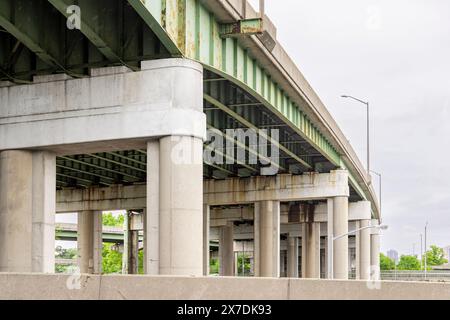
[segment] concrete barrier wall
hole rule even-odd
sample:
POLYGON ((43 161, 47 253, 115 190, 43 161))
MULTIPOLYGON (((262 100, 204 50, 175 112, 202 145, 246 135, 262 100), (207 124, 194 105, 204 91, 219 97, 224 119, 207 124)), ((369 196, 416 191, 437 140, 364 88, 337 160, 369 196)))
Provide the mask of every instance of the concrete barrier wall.
POLYGON ((363 281, 339 281, 317 280, 287 279, 224 278, 211 277, 207 278, 130 276, 98 276, 84 275, 78 276, 56 275, 20 274, 10 274, 2 273, 0 277, 0 299, 48 299, 52 300, 69 299, 105 299, 109 300, 136 299, 201 300, 205 299, 214 300, 282 300, 361 299, 367 300, 384 299, 390 300, 395 299, 450 299, 450 284, 438 283, 400 282, 391 282, 367 283, 363 281))

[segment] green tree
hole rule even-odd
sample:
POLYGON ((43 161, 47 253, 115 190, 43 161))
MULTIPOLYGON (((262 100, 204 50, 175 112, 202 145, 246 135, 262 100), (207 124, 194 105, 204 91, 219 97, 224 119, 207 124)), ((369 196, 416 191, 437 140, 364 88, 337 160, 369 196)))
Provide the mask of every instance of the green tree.
MULTIPOLYGON (((431 267, 432 266, 440 266, 444 264, 448 263, 448 261, 444 256, 444 250, 435 245, 432 245, 430 251, 429 249, 426 253, 427 261, 427 266, 431 267)), ((425 260, 424 257, 423 260, 425 260)))
POLYGON ((142 250, 140 250, 138 254, 138 273, 140 274, 144 274, 144 251, 142 250))
POLYGON ((238 255, 238 275, 241 276, 248 276, 250 275, 251 267, 250 258, 247 254, 243 253, 242 253, 238 255), (242 270, 242 266, 244 265, 244 270, 242 270))
POLYGON ((217 259, 211 259, 210 262, 210 274, 219 274, 219 260, 217 259))
POLYGON ((103 273, 108 274, 121 273, 122 271, 122 253, 116 250, 113 244, 105 243, 103 244, 102 259, 103 257, 102 265, 103 269, 103 273))
POLYGON ((395 264, 394 260, 391 259, 382 253, 380 253, 380 269, 381 271, 385 271, 394 270, 395 268, 395 264))
POLYGON ((416 270, 420 270, 421 268, 421 264, 417 256, 407 255, 402 255, 398 264, 397 267, 400 270, 407 270, 411 271, 416 270))
POLYGON ((124 222, 124 215, 122 214, 115 216, 111 213, 105 213, 107 214, 103 214, 102 221, 103 219, 103 224, 104 226, 119 227, 123 226, 124 222))
MULTIPOLYGON (((122 272, 122 258, 123 254, 117 250, 117 246, 113 244, 104 243, 103 246, 102 255, 103 259, 102 264, 104 274, 116 274, 122 272)), ((118 227, 122 227, 124 224, 124 214, 116 215, 111 214, 113 213, 104 213, 102 217, 102 222, 103 226, 118 227)))
MULTIPOLYGON (((75 260, 77 257, 77 249, 65 249, 60 246, 57 246, 55 250, 55 257, 56 259, 60 259, 75 260)), ((55 264, 55 273, 66 273, 71 266, 70 265, 60 264, 55 264)))

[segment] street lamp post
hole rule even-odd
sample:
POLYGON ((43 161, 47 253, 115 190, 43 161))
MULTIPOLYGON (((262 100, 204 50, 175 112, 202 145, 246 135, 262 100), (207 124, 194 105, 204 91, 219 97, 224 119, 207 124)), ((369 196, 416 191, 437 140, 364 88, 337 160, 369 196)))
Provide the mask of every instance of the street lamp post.
POLYGON ((333 258, 334 252, 334 241, 338 240, 342 238, 356 233, 367 229, 378 228, 381 230, 387 230, 389 226, 385 225, 377 225, 373 226, 368 226, 357 229, 346 233, 335 237, 332 233, 331 237, 332 241, 331 240, 331 245, 329 249, 329 254, 330 256, 329 261, 330 265, 329 270, 329 278, 332 279, 334 278, 334 256, 333 258))
POLYGON ((345 98, 352 99, 365 105, 366 105, 367 109, 367 170, 369 177, 370 175, 370 106, 369 102, 364 101, 355 97, 346 95, 343 95, 340 97, 345 98))

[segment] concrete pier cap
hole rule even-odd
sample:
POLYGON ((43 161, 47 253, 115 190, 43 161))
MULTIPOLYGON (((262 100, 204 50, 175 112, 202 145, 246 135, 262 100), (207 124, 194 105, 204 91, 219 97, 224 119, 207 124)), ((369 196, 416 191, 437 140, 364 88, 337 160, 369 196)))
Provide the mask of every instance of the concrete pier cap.
POLYGON ((186 136, 206 140, 206 117, 203 111, 203 66, 189 59, 173 58, 141 62, 141 71, 133 72, 123 67, 112 67, 93 69, 89 78, 75 79, 68 77, 39 76, 33 84, 0 87, 0 150, 12 150, 36 148, 50 150, 60 154, 68 154, 75 153, 84 147, 89 147, 89 152, 104 151, 105 147, 112 149, 121 149, 125 145, 144 149, 148 140, 165 136, 186 136))

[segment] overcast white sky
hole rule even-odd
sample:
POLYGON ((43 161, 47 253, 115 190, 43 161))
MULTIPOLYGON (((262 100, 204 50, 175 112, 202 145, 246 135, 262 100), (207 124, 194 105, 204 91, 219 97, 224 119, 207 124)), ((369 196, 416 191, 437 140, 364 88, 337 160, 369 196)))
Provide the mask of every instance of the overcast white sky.
MULTIPOLYGON (((411 254, 415 242, 416 254, 420 251, 420 237, 426 221, 429 221, 429 243, 443 246, 450 245, 450 166, 449 162, 450 148, 450 0, 266 0, 266 10, 278 29, 278 38, 331 112, 364 163, 366 151, 365 140, 365 110, 363 106, 341 98, 342 93, 369 100, 372 106, 372 169, 383 173, 383 221, 390 226, 382 238, 382 250, 395 249, 404 254, 411 254)), ((251 2, 258 6, 256 0, 251 2)))

